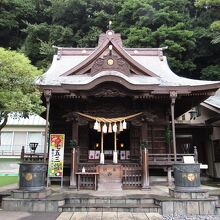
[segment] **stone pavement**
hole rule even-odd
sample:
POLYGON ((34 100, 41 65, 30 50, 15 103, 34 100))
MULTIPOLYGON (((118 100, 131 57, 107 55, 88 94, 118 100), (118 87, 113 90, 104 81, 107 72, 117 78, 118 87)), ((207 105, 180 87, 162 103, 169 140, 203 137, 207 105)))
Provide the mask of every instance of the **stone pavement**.
POLYGON ((162 220, 162 216, 160 214, 156 213, 141 213, 121 212, 73 212, 64 212, 60 214, 60 216, 56 219, 59 220, 162 220))
POLYGON ((36 213, 22 212, 18 212, 6 211, 0 210, 0 220, 56 220, 60 213, 36 213))
POLYGON ((0 220, 53 220, 162 220, 162 216, 160 214, 156 213, 140 213, 120 212, 73 212, 51 213, 40 213, 18 212, 8 212, 0 210, 0 220))

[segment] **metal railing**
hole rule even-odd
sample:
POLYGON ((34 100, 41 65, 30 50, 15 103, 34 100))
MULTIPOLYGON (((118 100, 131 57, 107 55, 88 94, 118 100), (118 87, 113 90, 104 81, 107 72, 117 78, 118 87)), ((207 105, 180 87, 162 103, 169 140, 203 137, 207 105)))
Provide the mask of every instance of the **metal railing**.
POLYGON ((0 150, 0 156, 20 156, 21 155, 21 151, 17 150, 0 150))

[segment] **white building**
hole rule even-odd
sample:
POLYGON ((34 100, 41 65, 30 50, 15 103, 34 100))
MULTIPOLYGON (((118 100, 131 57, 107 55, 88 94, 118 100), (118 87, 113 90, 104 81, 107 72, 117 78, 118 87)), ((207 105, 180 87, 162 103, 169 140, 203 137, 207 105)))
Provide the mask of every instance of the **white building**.
POLYGON ((25 148, 25 152, 30 152, 29 143, 32 142, 38 143, 38 147, 37 148, 36 153, 40 153, 44 152, 45 127, 46 121, 41 117, 37 115, 32 115, 28 117, 30 118, 20 118, 16 119, 11 116, 9 118, 6 126, 2 129, 1 133, 1 137, 0 156, 18 156, 20 155, 22 146, 26 147, 25 148))

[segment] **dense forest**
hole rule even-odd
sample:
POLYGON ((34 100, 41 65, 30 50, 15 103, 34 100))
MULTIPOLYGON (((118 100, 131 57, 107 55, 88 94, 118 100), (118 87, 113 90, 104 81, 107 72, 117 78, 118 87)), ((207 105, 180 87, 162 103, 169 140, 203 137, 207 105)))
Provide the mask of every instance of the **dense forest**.
POLYGON ((110 0, 6 0, 0 0, 0 47, 19 51, 28 56, 34 65, 43 69, 47 68, 55 51, 52 45, 74 47, 93 47, 97 45, 98 35, 108 29, 108 21, 112 20, 112 29, 121 34, 126 47, 168 47, 165 53, 168 57, 169 63, 173 71, 180 75, 192 78, 197 78, 215 80, 220 80, 220 0, 110 0))

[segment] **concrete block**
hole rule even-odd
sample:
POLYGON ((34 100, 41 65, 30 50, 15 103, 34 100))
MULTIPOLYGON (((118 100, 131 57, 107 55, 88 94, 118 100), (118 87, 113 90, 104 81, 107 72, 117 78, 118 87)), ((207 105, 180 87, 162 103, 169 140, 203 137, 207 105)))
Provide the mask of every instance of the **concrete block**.
POLYGON ((193 192, 191 195, 191 198, 194 199, 207 199, 209 197, 209 193, 207 192, 201 192, 197 193, 193 192))
POLYGON ((18 199, 23 199, 24 197, 23 192, 17 191, 13 191, 12 193, 12 197, 18 199))
POLYGON ((185 201, 174 201, 173 210, 173 214, 175 215, 179 215, 184 214, 184 216, 187 212, 187 206, 185 201))
POLYGON ((95 201, 95 203, 100 204, 110 204, 110 199, 104 198, 96 198, 95 201))
POLYGON ((110 203, 113 204, 125 204, 125 199, 111 199, 110 203))
POLYGON ((161 211, 163 215, 170 215, 174 213, 174 202, 172 201, 165 201, 161 203, 161 208, 162 210, 161 211))
POLYGON ((15 201, 12 200, 7 198, 4 198, 2 202, 2 206, 3 210, 9 211, 13 211, 13 207, 15 206, 15 201))
POLYGON ((154 199, 141 199, 140 202, 142 204, 153 204, 154 203, 154 199))
POLYGON ((81 204, 88 204, 88 199, 81 198, 81 204))
POLYGON ((46 212, 54 212, 58 211, 58 201, 46 201, 46 205, 45 203, 46 207, 45 208, 46 212))
POLYGON ((199 215, 200 214, 199 207, 199 202, 197 201, 187 201, 187 214, 192 215, 199 215))
POLYGON ((34 201, 33 199, 32 203, 33 201, 33 212, 45 212, 46 210, 46 206, 45 201, 40 200, 36 200, 34 201))
POLYGON ((24 200, 21 205, 23 206, 21 208, 20 206, 20 211, 26 211, 31 212, 33 209, 33 205, 32 201, 26 200, 24 200))
POLYGON ((127 199, 125 200, 126 204, 140 204, 140 200, 134 199, 127 199))
POLYGON ((209 215, 208 214, 214 215, 212 214, 215 214, 216 201, 210 201, 206 200, 208 201, 200 201, 199 203, 199 207, 200 213, 201 215, 205 214, 209 215))
POLYGON ((88 210, 86 211, 91 212, 102 212, 103 210, 103 208, 101 207, 96 207, 98 208, 92 207, 90 207, 86 209, 88 210))
POLYGON ((94 199, 88 199, 88 204, 95 204, 96 202, 96 200, 94 199))
POLYGON ((128 208, 122 207, 124 208, 118 208, 117 211, 120 212, 132 212, 134 210, 132 208, 128 208))

